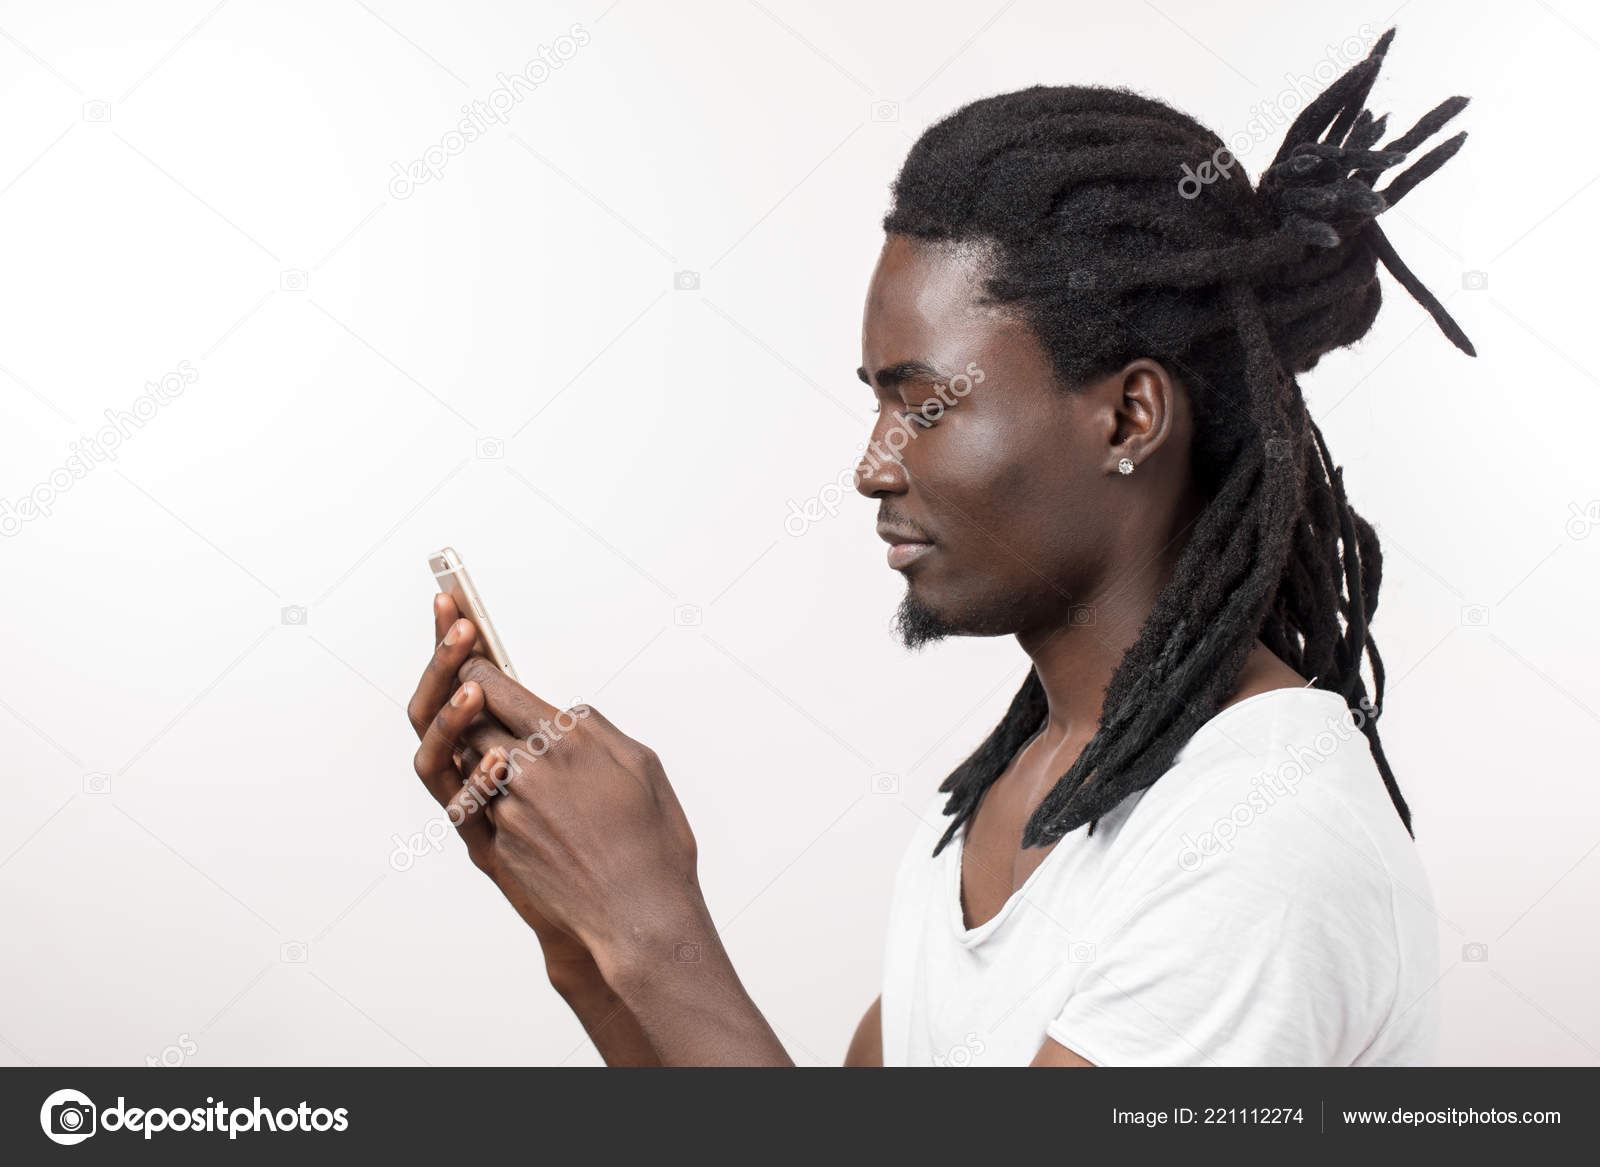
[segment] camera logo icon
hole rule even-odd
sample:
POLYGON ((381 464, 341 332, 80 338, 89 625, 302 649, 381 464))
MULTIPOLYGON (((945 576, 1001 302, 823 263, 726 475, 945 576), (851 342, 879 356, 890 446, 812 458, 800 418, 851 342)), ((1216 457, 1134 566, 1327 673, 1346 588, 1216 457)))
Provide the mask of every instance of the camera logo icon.
POLYGON ((1469 963, 1483 963, 1489 960, 1488 946, 1480 942, 1470 942, 1462 946, 1462 961, 1469 963))
POLYGON ((674 960, 681 963, 698 963, 701 959, 701 948, 698 943, 680 942, 674 946, 674 960))
POLYGON ((683 270, 674 273, 674 289, 681 291, 691 291, 700 289, 700 276, 697 271, 683 270))
POLYGON ((111 102, 101 99, 86 101, 82 108, 82 120, 91 123, 107 123, 111 121, 112 113, 111 102))
POLYGON ((870 789, 872 793, 881 794, 898 794, 900 789, 900 783, 898 775, 885 772, 876 774, 871 778, 870 789))
POLYGON ((111 775, 103 772, 92 772, 84 775, 83 787, 84 793, 95 794, 105 794, 110 792, 111 786, 111 775))
POLYGON ((870 112, 872 122, 894 122, 899 120, 899 104, 893 101, 883 100, 876 100, 871 105, 870 112))
POLYGON ((1480 604, 1464 605, 1461 609, 1460 621, 1463 626, 1480 627, 1487 626, 1490 621, 1490 611, 1487 606, 1480 604))
POLYGON ((1595 526, 1600 526, 1600 500, 1590 500, 1586 506, 1581 508, 1575 503, 1568 503, 1570 517, 1566 524, 1566 533, 1575 540, 1586 539, 1595 526))
POLYGON ((1095 609, 1092 605, 1080 604, 1074 604, 1069 607, 1069 623, 1073 626, 1093 626, 1096 622, 1096 614, 1095 609))
POLYGON ((293 294, 300 294, 308 291, 309 277, 306 271, 299 269, 286 269, 280 273, 280 289, 285 292, 293 294))
POLYGON ((42 1130, 51 1141, 61 1145, 75 1145, 95 1134, 97 1126, 97 1107, 87 1096, 77 1090, 63 1089, 50 1094, 41 1106, 40 1119, 42 1130))
POLYGON ((674 609, 674 623, 681 627, 694 627, 702 624, 702 612, 699 606, 692 604, 683 604, 674 609))
POLYGON ((1073 941, 1068 946, 1067 960, 1071 963, 1094 963, 1097 951, 1095 943, 1084 941, 1073 941))
POLYGON ((476 457, 480 460, 497 460, 503 458, 505 445, 503 440, 497 437, 483 437, 476 442, 476 457))
POLYGON ((1073 290, 1093 290, 1097 283, 1096 272, 1088 269, 1074 269, 1068 273, 1068 287, 1073 290))
POLYGON ((1464 290, 1475 291, 1487 290, 1488 284, 1488 274, 1482 270, 1465 271, 1462 276, 1462 286, 1464 290))
POLYGON ((305 626, 308 622, 308 610, 302 605, 290 605, 281 608, 281 624, 291 626, 305 626))
POLYGON ((281 943, 280 950, 280 961, 284 963, 305 963, 308 958, 308 947, 305 942, 295 941, 281 943))

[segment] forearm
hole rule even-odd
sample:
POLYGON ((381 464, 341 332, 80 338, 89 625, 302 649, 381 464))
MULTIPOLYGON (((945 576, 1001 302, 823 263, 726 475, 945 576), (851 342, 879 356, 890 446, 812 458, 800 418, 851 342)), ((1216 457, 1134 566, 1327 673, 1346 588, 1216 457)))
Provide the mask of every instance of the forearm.
POLYGON ((793 1066, 793 1062, 741 983, 703 905, 686 912, 676 923, 632 939, 625 952, 608 953, 606 981, 612 983, 663 1066, 793 1066))

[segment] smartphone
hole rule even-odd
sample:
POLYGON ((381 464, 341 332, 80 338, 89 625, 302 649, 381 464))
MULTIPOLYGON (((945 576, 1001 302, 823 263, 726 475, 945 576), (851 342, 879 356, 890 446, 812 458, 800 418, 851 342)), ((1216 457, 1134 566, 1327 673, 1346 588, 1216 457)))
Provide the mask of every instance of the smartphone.
POLYGON ((479 631, 479 646, 487 657, 508 676, 515 680, 519 679, 478 592, 473 583, 459 554, 451 547, 445 547, 429 556, 429 563, 440 590, 453 597, 460 615, 472 621, 479 631))

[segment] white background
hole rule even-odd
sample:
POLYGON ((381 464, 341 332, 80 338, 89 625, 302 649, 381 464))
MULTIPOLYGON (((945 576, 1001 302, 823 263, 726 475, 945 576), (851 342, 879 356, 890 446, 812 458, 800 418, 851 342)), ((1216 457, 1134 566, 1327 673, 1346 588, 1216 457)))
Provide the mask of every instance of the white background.
MULTIPOLYGON (((437 811, 410 769, 414 742, 402 710, 432 643, 426 552, 449 542, 466 554, 525 679, 557 701, 590 700, 661 754, 698 835, 708 901, 749 991, 800 1064, 836 1064, 877 987, 889 883, 915 812, 1001 715, 1027 664, 1011 640, 952 642, 909 656, 887 631, 901 588, 871 530, 876 505, 857 498, 798 538, 784 516, 851 466, 873 420, 857 379, 861 305, 892 177, 921 128, 972 98, 1038 83, 1122 83, 1171 101, 1227 137, 1339 51, 1340 42, 1387 28, 1394 4, 701 2, 478 3, 197 1, 190 4, 0 4, 0 496, 16 500, 160 376, 188 360, 199 378, 35 520, 3 542, 0 1061, 20 1063, 598 1063, 580 1027, 546 985, 536 944, 452 840, 399 873, 389 855, 437 811), (393 163, 409 163, 576 21, 591 40, 510 115, 403 200, 390 192, 393 163)), ((1456 353, 1396 284, 1370 337, 1304 380, 1358 509, 1379 525, 1386 562, 1375 634, 1391 673, 1382 731, 1437 890, 1443 948, 1444 1059, 1454 1063, 1600 1063, 1594 908, 1600 884, 1595 620, 1598 382, 1590 355, 1597 163, 1583 127, 1600 58, 1600 16, 1574 0, 1505 7, 1411 0, 1371 104, 1402 128, 1449 93, 1471 94, 1464 153, 1382 221, 1402 254, 1478 343, 1477 362, 1456 353)), ((1244 160, 1256 177, 1282 132, 1244 160)))

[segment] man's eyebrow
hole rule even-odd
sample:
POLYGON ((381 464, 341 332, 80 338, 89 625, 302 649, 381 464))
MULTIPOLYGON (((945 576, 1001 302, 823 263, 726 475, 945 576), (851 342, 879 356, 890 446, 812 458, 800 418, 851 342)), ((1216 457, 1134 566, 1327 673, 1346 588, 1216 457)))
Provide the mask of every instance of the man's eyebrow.
MULTIPOLYGON (((879 370, 876 375, 876 381, 879 388, 891 391, 903 382, 922 379, 933 380, 944 380, 948 379, 942 371, 925 362, 914 360, 908 360, 895 363, 879 370)), ((865 368, 861 367, 857 371, 859 379, 870 386, 873 382, 869 378, 865 368)))

